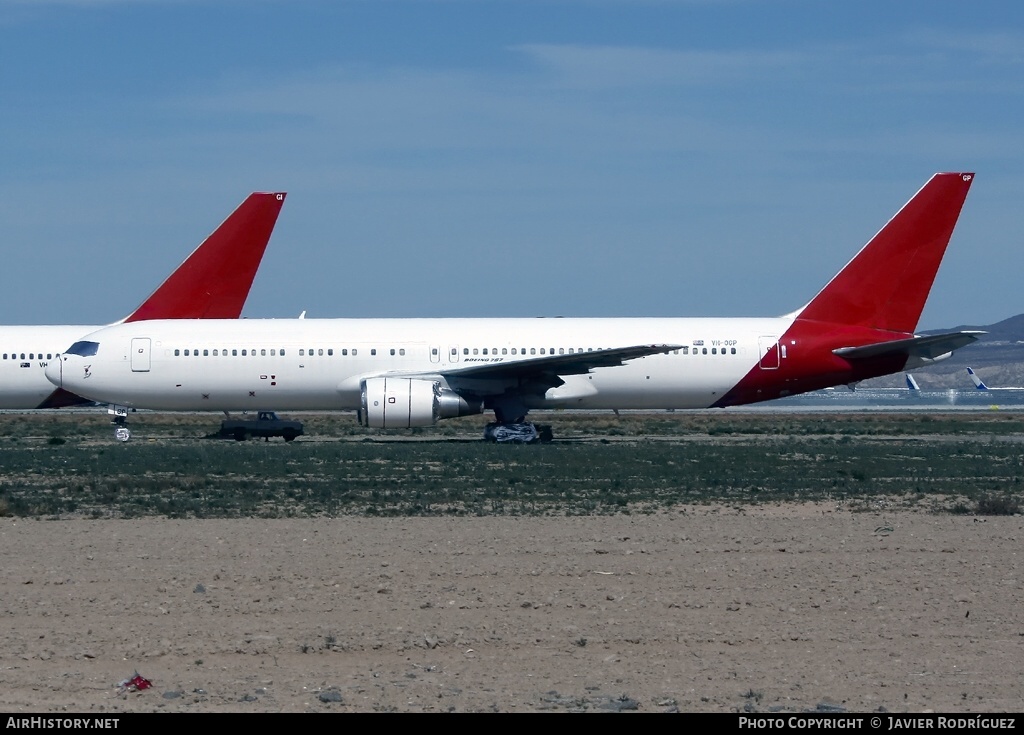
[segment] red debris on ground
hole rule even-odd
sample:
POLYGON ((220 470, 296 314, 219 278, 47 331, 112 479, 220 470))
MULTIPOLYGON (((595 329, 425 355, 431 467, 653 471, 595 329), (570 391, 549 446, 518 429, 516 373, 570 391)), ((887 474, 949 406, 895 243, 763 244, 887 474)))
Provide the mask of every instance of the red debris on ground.
POLYGON ((136 671, 133 676, 118 683, 118 688, 121 693, 145 690, 152 687, 152 682, 142 676, 136 671))

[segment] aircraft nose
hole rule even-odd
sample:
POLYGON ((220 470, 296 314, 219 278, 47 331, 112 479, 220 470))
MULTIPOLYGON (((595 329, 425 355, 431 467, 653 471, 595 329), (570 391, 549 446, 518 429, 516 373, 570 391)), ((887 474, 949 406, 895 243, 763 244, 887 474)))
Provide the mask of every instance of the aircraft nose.
POLYGON ((62 387, 62 375, 63 371, 62 366, 64 359, 66 359, 64 355, 58 355, 56 360, 50 360, 44 371, 48 380, 58 388, 62 387))

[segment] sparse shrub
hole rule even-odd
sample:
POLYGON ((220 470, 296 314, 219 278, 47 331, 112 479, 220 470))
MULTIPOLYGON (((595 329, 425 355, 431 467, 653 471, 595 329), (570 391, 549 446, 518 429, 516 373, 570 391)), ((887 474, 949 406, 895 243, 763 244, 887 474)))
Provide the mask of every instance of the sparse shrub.
POLYGON ((990 494, 979 499, 977 503, 977 515, 984 515, 998 516, 1002 515, 1017 515, 1020 511, 1020 506, 1018 501, 1007 495, 994 495, 990 494))

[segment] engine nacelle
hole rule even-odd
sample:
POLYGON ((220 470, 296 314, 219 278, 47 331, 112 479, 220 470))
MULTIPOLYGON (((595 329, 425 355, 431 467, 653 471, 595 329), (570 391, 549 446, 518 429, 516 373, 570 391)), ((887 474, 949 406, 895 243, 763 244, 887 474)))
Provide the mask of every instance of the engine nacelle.
POLYGON ((363 380, 361 386, 361 419, 364 426, 375 428, 407 428, 432 426, 440 419, 482 413, 481 402, 470 402, 455 392, 442 386, 440 381, 417 378, 379 377, 363 380))

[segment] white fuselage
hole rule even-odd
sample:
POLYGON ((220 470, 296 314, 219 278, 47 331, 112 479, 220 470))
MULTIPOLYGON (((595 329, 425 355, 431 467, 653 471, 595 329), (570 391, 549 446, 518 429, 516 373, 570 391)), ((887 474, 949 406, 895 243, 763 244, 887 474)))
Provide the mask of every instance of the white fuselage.
POLYGON ((433 376, 471 388, 474 378, 458 376, 461 368, 634 345, 660 344, 681 346, 669 352, 626 361, 623 365, 597 368, 586 374, 564 376, 564 383, 529 401, 531 408, 641 409, 696 408, 711 406, 752 369, 792 323, 792 318, 589 318, 249 320, 155 321, 117 325, 81 338, 98 342, 95 355, 66 355, 47 372, 52 382, 89 399, 131 407, 170 410, 248 410, 359 409, 361 381, 378 376, 433 376))
POLYGON ((0 409, 13 410, 36 409, 54 392, 55 386, 46 378, 45 369, 50 361, 55 361, 63 350, 80 338, 103 327, 99 325, 41 325, 37 326, 0 326, 0 409))

